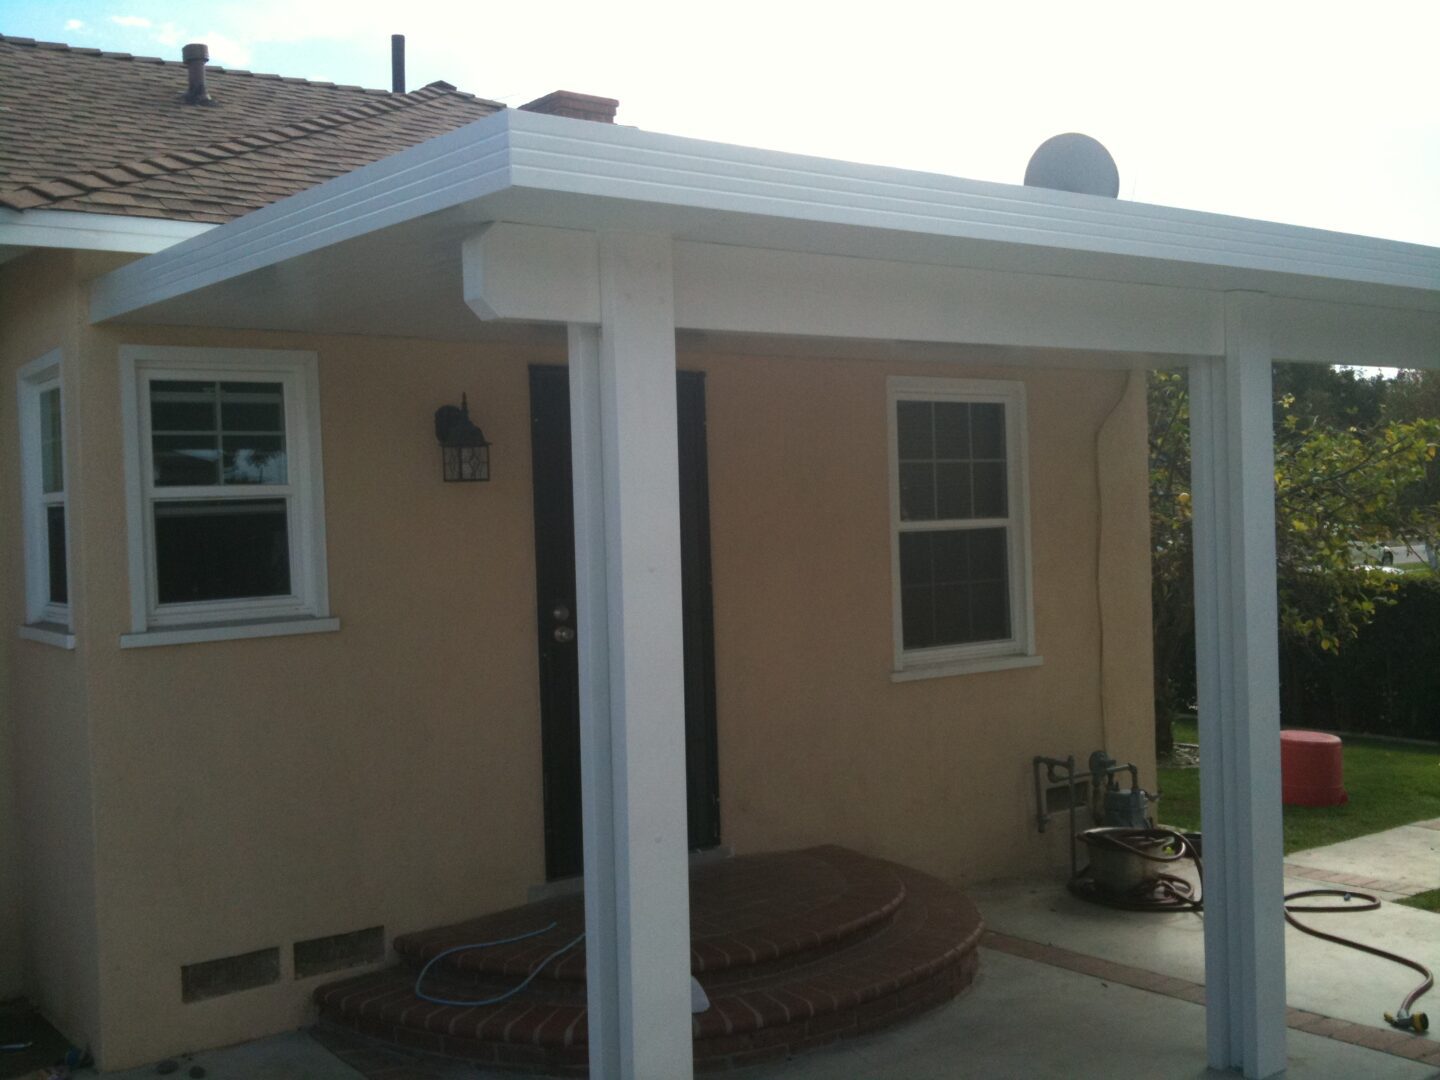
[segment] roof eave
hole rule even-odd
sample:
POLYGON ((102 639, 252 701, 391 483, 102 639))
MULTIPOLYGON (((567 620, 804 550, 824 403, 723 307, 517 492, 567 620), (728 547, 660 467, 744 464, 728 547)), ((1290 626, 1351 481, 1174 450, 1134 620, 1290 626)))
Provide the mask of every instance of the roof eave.
POLYGON ((46 209, 14 210, 0 208, 0 246, 20 248, 49 248, 87 250, 148 255, 165 250, 216 227, 209 224, 115 214, 78 212, 46 209))

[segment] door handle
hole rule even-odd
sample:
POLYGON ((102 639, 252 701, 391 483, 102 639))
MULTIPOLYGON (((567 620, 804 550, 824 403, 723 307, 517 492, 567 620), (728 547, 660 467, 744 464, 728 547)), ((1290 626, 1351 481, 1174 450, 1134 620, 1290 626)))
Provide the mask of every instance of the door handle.
POLYGON ((557 626, 553 632, 553 637, 556 642, 567 644, 573 642, 576 637, 576 632, 574 628, 567 626, 557 626))
POLYGON ((557 603, 552 612, 554 620, 561 623, 566 622, 571 618, 571 612, 568 606, 563 603, 557 603))

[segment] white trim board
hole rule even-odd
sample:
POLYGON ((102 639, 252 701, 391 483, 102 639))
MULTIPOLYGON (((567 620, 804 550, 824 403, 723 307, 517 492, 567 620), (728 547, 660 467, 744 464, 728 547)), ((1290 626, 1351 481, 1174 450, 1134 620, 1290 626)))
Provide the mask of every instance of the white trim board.
POLYGON ((133 216, 38 209, 18 211, 0 209, 0 245, 19 248, 58 248, 142 254, 153 254, 215 228, 212 224, 133 216))
POLYGON ((105 276, 93 288, 90 316, 96 321, 139 315, 138 322, 174 319, 166 302, 396 226, 415 225, 450 232, 497 220, 591 230, 640 229, 692 241, 1218 291, 1253 289, 1282 296, 1440 313, 1440 249, 1148 205, 739 147, 509 109, 276 203, 105 276))

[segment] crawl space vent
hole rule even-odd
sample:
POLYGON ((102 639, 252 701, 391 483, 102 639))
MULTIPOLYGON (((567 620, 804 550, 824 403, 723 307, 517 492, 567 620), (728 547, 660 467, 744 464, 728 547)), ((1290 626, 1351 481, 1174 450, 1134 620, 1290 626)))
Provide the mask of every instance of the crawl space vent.
POLYGON ((380 961, 385 956, 385 942, 383 925, 369 928, 297 942, 294 946, 294 978, 299 979, 380 961))
POLYGON ((280 960, 278 946, 253 952, 181 966, 182 1001, 188 1003, 233 993, 278 982, 280 974, 280 960))

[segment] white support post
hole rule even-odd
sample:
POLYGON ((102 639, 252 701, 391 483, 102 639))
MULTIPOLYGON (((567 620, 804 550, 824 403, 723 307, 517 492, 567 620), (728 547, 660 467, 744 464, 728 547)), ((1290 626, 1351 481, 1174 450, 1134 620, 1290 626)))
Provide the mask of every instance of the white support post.
POLYGON ((1278 610, 1275 557, 1271 353, 1268 302, 1264 294, 1232 293, 1225 296, 1225 357, 1197 362, 1190 370, 1194 568, 1204 870, 1207 1048, 1211 1068, 1240 1068, 1252 1080, 1276 1075, 1286 1068, 1286 1035, 1278 669, 1278 610))
POLYGON ((575 513, 590 1074, 596 1080, 688 1080, 692 1075, 686 788, 675 361, 671 246, 668 237, 608 233, 599 237, 600 327, 572 325, 569 331, 572 445, 575 513))

